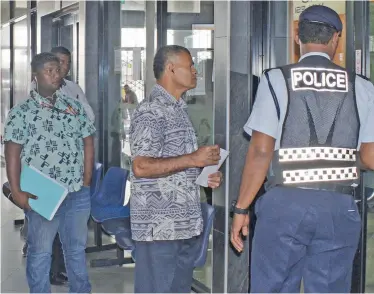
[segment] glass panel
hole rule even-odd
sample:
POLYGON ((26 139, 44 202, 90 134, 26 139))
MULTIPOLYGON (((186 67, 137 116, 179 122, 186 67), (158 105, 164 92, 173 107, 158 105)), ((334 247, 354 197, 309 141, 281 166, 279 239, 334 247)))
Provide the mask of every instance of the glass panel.
MULTIPOLYGON (((213 73, 213 62, 214 50, 213 46, 214 30, 213 22, 214 8, 214 3, 209 1, 192 1, 195 3, 190 3, 186 1, 168 1, 168 12, 173 12, 168 14, 170 26, 167 31, 167 44, 184 46, 190 50, 196 68, 198 73, 198 79, 196 88, 187 92, 186 99, 188 106, 188 112, 195 129, 198 139, 199 146, 213 144, 213 84, 214 80, 213 73)), ((208 249, 207 261, 203 268, 199 268, 194 271, 194 278, 212 289, 212 242, 210 242, 208 249)), ((211 198, 212 192, 210 188, 201 189, 201 201, 211 203, 211 198)))
POLYGON ((28 56, 29 52, 28 43, 28 37, 27 18, 21 21, 14 24, 14 33, 13 37, 14 51, 14 60, 13 81, 13 85, 14 105, 27 98, 27 91, 31 76, 29 76, 29 71, 28 56))
MULTIPOLYGON (((368 293, 374 292, 374 275, 372 274, 374 269, 374 171, 366 174, 365 181, 365 186, 368 202, 367 227, 367 237, 366 264, 366 275, 365 292, 368 293)), ((370 0, 369 5, 369 41, 370 63, 370 77, 371 81, 374 81, 374 2, 370 0)))
POLYGON ((367 235, 366 268, 366 279, 365 292, 368 293, 374 292, 374 276, 372 275, 372 271, 374 267, 374 208, 374 202, 373 204, 374 196, 374 173, 370 172, 365 179, 366 184, 365 191, 367 195, 368 199, 368 203, 367 226, 367 235))
MULTIPOLYGON (((146 5, 145 1, 122 1, 125 3, 117 3, 120 10, 110 9, 113 13, 120 13, 119 18, 118 25, 115 29, 116 35, 118 29, 118 46, 114 47, 115 72, 118 79, 118 96, 111 98, 108 104, 110 139, 108 142, 109 160, 109 166, 118 166, 130 170, 130 147, 128 134, 132 115, 135 108, 145 97, 145 92, 146 42, 145 13, 146 5)), ((130 184, 126 184, 125 203, 127 203, 130 196, 130 184)), ((112 14, 110 18, 115 17, 112 14)))
POLYGON ((370 77, 371 81, 374 81, 374 1, 371 1, 369 4, 369 42, 370 62, 370 77))
MULTIPOLYGON (((0 96, 1 112, 1 123, 0 127, 1 141, 1 156, 4 156, 3 152, 2 137, 4 129, 4 125, 6 117, 10 107, 10 27, 6 26, 1 29, 1 70, 0 74, 1 82, 1 92, 0 96)), ((3 162, 0 163, 3 164, 3 162)))
POLYGON ((9 1, 0 1, 1 16, 0 20, 2 21, 0 23, 2 24, 8 22, 10 18, 10 6, 9 1))
POLYGON ((76 73, 77 69, 76 68, 76 64, 74 58, 75 54, 74 49, 74 33, 73 35, 74 27, 75 23, 74 25, 61 25, 60 28, 60 41, 59 46, 62 46, 68 49, 71 53, 71 65, 70 70, 67 77, 66 78, 72 81, 76 81, 76 73))
POLYGON ((24 15, 27 14, 28 8, 28 1, 21 1, 17 0, 19 1, 14 1, 14 17, 16 18, 24 15))
POLYGON ((72 1, 62 0, 61 3, 61 8, 64 8, 78 2, 79 1, 72 1))
POLYGON ((367 199, 368 203, 367 204, 368 208, 367 219, 367 240, 366 247, 367 245, 366 254, 366 272, 365 289, 365 293, 369 293, 374 292, 374 277, 372 273, 374 266, 374 172, 366 172, 364 175, 364 180, 365 192, 367 199))
POLYGON ((173 1, 167 1, 167 12, 174 13, 200 13, 200 2, 199 0, 189 1, 177 1, 171 0, 173 1))

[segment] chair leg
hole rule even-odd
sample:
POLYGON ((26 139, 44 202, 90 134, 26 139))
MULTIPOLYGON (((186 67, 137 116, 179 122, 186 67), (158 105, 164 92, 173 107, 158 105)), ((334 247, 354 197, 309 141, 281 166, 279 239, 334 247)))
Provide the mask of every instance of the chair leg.
POLYGON ((113 266, 117 265, 130 264, 134 263, 132 258, 130 257, 125 258, 124 255, 124 251, 120 248, 117 245, 117 258, 115 259, 101 259, 91 260, 90 264, 92 268, 93 267, 106 267, 113 266))
POLYGON ((193 279, 193 280, 191 288, 192 292, 197 293, 211 293, 211 290, 206 286, 199 281, 194 278, 193 279))
POLYGON ((103 259, 91 260, 90 264, 92 268, 99 267, 108 267, 117 265, 132 264, 133 262, 132 258, 118 258, 116 259, 103 259))
POLYGON ((115 243, 111 244, 107 244, 103 245, 102 242, 102 235, 101 224, 97 223, 94 223, 94 234, 95 246, 87 247, 85 251, 87 253, 101 252, 103 251, 112 250, 117 248, 117 246, 115 243))
POLYGON ((97 246, 87 247, 85 250, 86 253, 103 252, 102 251, 112 250, 117 248, 117 246, 114 242, 113 244, 107 244, 99 246, 97 246))
POLYGON ((94 233, 95 245, 98 246, 102 246, 102 235, 101 224, 97 223, 95 223, 94 226, 94 233))

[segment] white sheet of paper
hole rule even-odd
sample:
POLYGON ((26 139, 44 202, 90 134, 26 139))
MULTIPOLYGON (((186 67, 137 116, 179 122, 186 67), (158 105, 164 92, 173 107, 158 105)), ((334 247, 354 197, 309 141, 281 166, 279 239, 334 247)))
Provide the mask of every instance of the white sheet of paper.
POLYGON ((201 173, 198 177, 195 183, 204 187, 208 187, 208 176, 218 171, 221 166, 229 154, 229 152, 221 148, 220 149, 220 154, 221 158, 218 164, 219 165, 216 165, 204 167, 201 173))

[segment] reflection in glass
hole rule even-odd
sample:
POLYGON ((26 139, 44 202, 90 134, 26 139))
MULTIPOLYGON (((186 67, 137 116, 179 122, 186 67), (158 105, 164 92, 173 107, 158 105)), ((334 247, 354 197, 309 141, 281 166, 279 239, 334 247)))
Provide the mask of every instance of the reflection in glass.
POLYGON ((10 18, 10 6, 9 2, 11 1, 0 1, 1 15, 0 21, 1 20, 0 24, 2 24, 8 22, 10 18))
POLYGON ((15 0, 17 1, 14 1, 14 17, 16 18, 27 14, 28 5, 28 1, 19 0, 15 0))
POLYGON ((200 13, 200 0, 188 1, 178 1, 171 0, 167 1, 167 12, 170 13, 200 13))
MULTIPOLYGON (((145 97, 145 64, 146 36, 145 21, 144 14, 140 13, 145 11, 145 1, 125 1, 121 6, 121 26, 119 35, 121 47, 116 49, 116 72, 120 74, 118 87, 121 89, 119 97, 115 97, 116 105, 110 115, 111 156, 110 161, 110 166, 118 166, 129 170, 131 166, 131 155, 129 141, 129 131, 132 115, 136 107, 145 97)), ((126 184, 125 205, 130 197, 130 184, 126 184)))
POLYGON ((26 99, 28 86, 31 79, 28 69, 29 67, 28 60, 28 56, 29 52, 28 45, 27 18, 21 21, 14 24, 14 34, 13 38, 14 46, 14 59, 13 82, 13 93, 14 105, 26 99))
POLYGON ((10 106, 10 26, 6 26, 1 29, 1 72, 0 76, 1 80, 1 92, 0 96, 1 112, 1 118, 0 131, 1 139, 0 137, 1 143, 1 156, 4 157, 3 151, 2 138, 4 129, 4 125, 10 106))
POLYGON ((61 8, 64 8, 69 6, 79 1, 70 1, 64 0, 62 1, 61 2, 61 8))
MULTIPOLYGON (((213 59, 214 55, 213 44, 214 31, 212 25, 198 25, 192 24, 190 30, 179 30, 167 29, 167 45, 178 45, 183 46, 189 49, 197 71, 197 84, 196 88, 191 90, 186 93, 185 100, 188 105, 188 112, 196 132, 199 146, 208 145, 213 144, 213 84, 214 80, 213 65, 213 59)), ((197 268, 194 272, 194 278, 208 287, 212 289, 212 235, 210 235, 210 239, 206 264, 203 268, 197 268)), ((201 189, 201 201, 205 202, 212 203, 212 193, 211 189, 201 189)), ((171 22, 176 22, 179 20, 171 14, 171 22)), ((211 5, 212 10, 211 12, 213 15, 213 5, 211 5)))

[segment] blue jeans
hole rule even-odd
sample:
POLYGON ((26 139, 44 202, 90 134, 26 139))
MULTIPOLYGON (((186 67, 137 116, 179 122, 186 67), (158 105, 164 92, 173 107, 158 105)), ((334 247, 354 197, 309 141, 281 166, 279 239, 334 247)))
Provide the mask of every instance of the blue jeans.
POLYGON ((90 293, 91 289, 86 265, 85 250, 86 246, 88 229, 87 224, 90 214, 90 189, 87 187, 82 187, 81 191, 69 193, 52 220, 50 222, 32 210, 25 213, 28 220, 28 226, 27 241, 28 245, 26 274, 31 293, 50 293, 51 289, 49 275, 51 263, 52 245, 57 232, 59 233, 63 249, 69 283, 69 291, 76 293, 90 293))
POLYGON ((135 288, 134 293, 191 293, 191 289, 193 276, 194 264, 200 249, 199 247, 200 243, 197 241, 197 237, 184 240, 141 242, 136 242, 135 284, 135 288))

